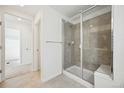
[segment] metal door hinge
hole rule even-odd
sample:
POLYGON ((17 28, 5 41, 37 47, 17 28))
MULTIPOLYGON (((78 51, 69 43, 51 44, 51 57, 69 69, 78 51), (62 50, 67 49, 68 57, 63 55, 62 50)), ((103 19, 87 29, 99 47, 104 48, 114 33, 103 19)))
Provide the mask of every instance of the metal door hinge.
POLYGON ((2 25, 2 22, 0 20, 0 25, 2 25))
POLYGON ((0 46, 0 49, 2 49, 2 46, 0 46))
POLYGON ((0 70, 0 73, 2 73, 2 70, 0 70))

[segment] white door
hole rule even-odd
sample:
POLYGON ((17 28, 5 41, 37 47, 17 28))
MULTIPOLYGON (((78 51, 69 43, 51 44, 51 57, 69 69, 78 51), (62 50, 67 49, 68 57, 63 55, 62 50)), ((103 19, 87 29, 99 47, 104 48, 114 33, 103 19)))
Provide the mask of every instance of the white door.
POLYGON ((32 31, 32 27, 31 26, 33 25, 30 24, 28 25, 23 25, 23 28, 20 29, 21 33, 21 60, 22 64, 31 64, 33 61, 33 42, 32 31))

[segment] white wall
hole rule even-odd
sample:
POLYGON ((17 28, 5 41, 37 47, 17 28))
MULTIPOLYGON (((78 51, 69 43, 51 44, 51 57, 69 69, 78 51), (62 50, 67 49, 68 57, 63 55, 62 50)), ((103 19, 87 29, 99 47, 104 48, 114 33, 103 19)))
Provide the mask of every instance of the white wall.
MULTIPOLYGON (((62 43, 46 43, 46 41, 49 41, 62 42, 62 15, 61 15, 52 9, 48 7, 43 7, 41 11, 38 14, 40 15, 41 25, 40 38, 41 42, 40 45, 41 43, 41 77, 42 81, 46 81, 51 79, 61 74, 62 72, 62 43)), ((37 20, 38 19, 38 15, 36 15, 35 20, 37 20)))
POLYGON ((16 9, 9 7, 0 7, 0 12, 4 14, 5 14, 5 13, 14 15, 22 18, 27 19, 32 21, 33 19, 34 18, 26 13, 22 13, 24 12, 19 11, 16 9))
POLYGON ((113 30, 114 28, 114 34, 113 38, 114 40, 114 44, 113 49, 114 47, 113 63, 114 77, 115 82, 119 83, 119 84, 123 85, 124 88, 124 6, 122 6, 116 5, 118 6, 114 6, 113 9, 113 19, 114 25, 113 30))

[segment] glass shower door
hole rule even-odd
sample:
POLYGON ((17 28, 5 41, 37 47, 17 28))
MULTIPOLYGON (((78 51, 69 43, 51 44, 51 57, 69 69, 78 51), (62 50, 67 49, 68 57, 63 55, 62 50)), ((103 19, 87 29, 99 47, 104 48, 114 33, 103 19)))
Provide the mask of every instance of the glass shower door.
POLYGON ((83 69, 83 79, 93 84, 94 82, 94 73, 98 68, 101 64, 108 65, 110 65, 111 59, 111 27, 111 11, 105 10, 108 9, 109 9, 110 6, 97 6, 95 8, 90 10, 84 14, 83 15, 82 25, 83 29, 83 65, 82 63, 83 69), (105 11, 107 12, 103 12, 103 10, 105 11), (109 7, 107 8, 105 7, 109 7))
POLYGON ((72 28, 72 24, 68 22, 64 22, 64 70, 67 70, 75 64, 72 62, 73 58, 73 47, 71 43, 72 43, 72 39, 73 33, 72 28))
MULTIPOLYGON (((68 22, 64 23, 64 70, 65 70, 70 73, 80 78, 82 78, 82 72, 80 58, 80 21, 76 22, 78 23, 70 23, 68 22)), ((80 17, 76 18, 79 20, 80 17)))

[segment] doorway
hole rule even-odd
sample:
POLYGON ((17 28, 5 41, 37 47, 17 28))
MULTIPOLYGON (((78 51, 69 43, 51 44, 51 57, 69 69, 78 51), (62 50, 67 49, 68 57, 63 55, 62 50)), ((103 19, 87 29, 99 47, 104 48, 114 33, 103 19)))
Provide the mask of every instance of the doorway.
POLYGON ((26 19, 9 14, 5 14, 4 17, 5 25, 5 29, 4 27, 5 31, 5 77, 6 79, 14 77, 20 75, 25 74, 32 71, 33 55, 33 38, 32 29, 32 25, 31 21, 26 19))
POLYGON ((40 57, 41 59, 40 54, 40 29, 41 31, 40 26, 40 20, 38 20, 35 24, 34 38, 34 71, 40 71, 41 69, 41 60, 40 57))

